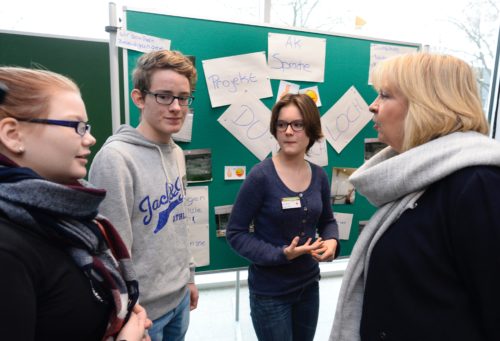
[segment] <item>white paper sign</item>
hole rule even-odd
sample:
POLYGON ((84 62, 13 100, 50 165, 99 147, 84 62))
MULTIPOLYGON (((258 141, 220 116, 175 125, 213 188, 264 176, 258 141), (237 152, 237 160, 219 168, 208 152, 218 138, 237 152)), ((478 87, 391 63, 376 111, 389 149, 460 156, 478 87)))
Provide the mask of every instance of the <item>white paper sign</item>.
MULTIPOLYGON (((370 61, 369 74, 370 76, 374 67, 379 63, 384 60, 394 56, 409 53, 413 53, 418 51, 417 47, 412 47, 400 46, 381 44, 371 44, 370 49, 370 61)), ((370 78, 368 83, 371 84, 370 78)))
POLYGON ((208 213, 209 209, 208 186, 198 186, 194 187, 188 187, 187 189, 185 201, 185 208, 188 224, 188 237, 190 250, 197 267, 209 265, 210 261, 209 256, 209 220, 208 213))
POLYGON ((209 224, 208 212, 209 204, 208 190, 208 186, 190 186, 192 187, 187 187, 187 191, 186 195, 185 204, 186 213, 189 224, 209 224))
POLYGON ((319 166, 323 167, 328 165, 328 158, 326 140, 323 138, 318 141, 316 141, 310 149, 308 153, 306 154, 305 159, 319 166))
POLYGON ((244 93, 251 93, 256 98, 273 97, 269 74, 266 62, 265 52, 257 52, 255 53, 245 54, 202 61, 206 81, 212 107, 217 107, 234 103, 239 96, 244 93))
POLYGON ((349 238, 350 233, 352 224, 353 214, 334 212, 334 216, 337 222, 339 230, 339 239, 342 240, 348 240, 349 238))
POLYGON ((326 39, 322 38, 316 38, 294 35, 268 33, 268 62, 270 73, 272 79, 281 79, 320 82, 324 82, 324 76, 326 49, 326 39))
POLYGON ((169 50, 170 48, 171 41, 169 40, 143 34, 125 30, 118 30, 116 38, 116 46, 124 48, 134 50, 142 52, 149 52, 161 50, 169 50))
POLYGON ((372 115, 369 110, 368 106, 354 86, 351 86, 347 92, 329 109, 327 113, 322 116, 321 120, 324 134, 327 140, 339 154, 344 148, 359 132, 371 119, 372 115))
POLYGON ((194 261, 196 267, 206 266, 210 264, 209 239, 209 224, 196 224, 194 225, 188 225, 188 235, 189 245, 190 251, 194 261))
POLYGON ((177 141, 186 142, 191 142, 192 136, 193 117, 192 109, 190 109, 190 111, 186 116, 185 120, 182 127, 180 131, 172 135, 173 140, 177 141))
POLYGON ((271 112, 260 100, 251 97, 247 95, 243 95, 233 104, 218 118, 218 122, 223 126, 261 161, 265 159, 272 149, 274 138, 269 131, 269 127, 271 112))

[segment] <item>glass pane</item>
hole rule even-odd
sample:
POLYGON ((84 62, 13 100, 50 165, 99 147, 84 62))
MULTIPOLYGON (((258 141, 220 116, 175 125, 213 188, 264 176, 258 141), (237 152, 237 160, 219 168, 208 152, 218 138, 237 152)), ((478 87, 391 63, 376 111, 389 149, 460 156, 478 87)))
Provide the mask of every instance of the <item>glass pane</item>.
MULTIPOLYGON (((196 0, 184 0, 180 6, 178 1, 170 0, 125 0, 115 1, 119 16, 124 5, 130 8, 190 17, 197 17, 218 20, 260 24, 264 23, 266 3, 270 5, 269 17, 271 25, 302 27, 308 29, 352 35, 419 43, 429 46, 429 50, 456 55, 473 65, 477 71, 485 112, 488 107, 489 90, 496 49, 498 28, 500 24, 500 2, 496 0, 421 0, 417 1, 383 0, 376 1, 370 0, 337 1, 329 0, 220 0, 216 1, 196 0)), ((20 31, 91 38, 108 39, 108 35, 103 28, 109 24, 108 2, 100 0, 73 1, 61 0, 40 1, 36 0, 7 1, 0 12, 0 30, 20 31)))

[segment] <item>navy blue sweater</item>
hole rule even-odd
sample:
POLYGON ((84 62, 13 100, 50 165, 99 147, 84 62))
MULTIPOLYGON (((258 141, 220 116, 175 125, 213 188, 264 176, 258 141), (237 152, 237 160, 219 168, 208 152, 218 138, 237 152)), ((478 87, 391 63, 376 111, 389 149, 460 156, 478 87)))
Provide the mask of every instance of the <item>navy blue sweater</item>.
POLYGON ((417 203, 417 207, 407 211, 387 230, 374 247, 371 257, 367 277, 361 325, 361 340, 417 340, 436 341, 451 340, 486 341, 500 340, 500 168, 480 166, 462 169, 431 185, 417 203))
MULTIPOLYGON (((227 240, 234 250, 252 263, 249 269, 249 288, 252 293, 267 296, 274 296, 286 294, 299 289, 311 283, 319 278, 319 267, 317 262, 308 254, 300 256, 291 261, 287 260, 283 250, 296 236, 300 237, 299 245, 303 244, 308 238, 315 238, 317 231, 323 239, 338 239, 338 227, 333 215, 331 206, 330 189, 327 176, 323 169, 311 163, 312 177, 309 187, 303 192, 299 193, 289 190, 279 177, 271 159, 266 159, 253 167, 241 188, 232 210, 226 232, 227 240), (300 197, 301 208, 282 209, 282 198, 300 197), (255 233, 249 233, 249 226, 253 220, 255 228, 255 233)), ((340 247, 336 247, 338 255, 340 247)))

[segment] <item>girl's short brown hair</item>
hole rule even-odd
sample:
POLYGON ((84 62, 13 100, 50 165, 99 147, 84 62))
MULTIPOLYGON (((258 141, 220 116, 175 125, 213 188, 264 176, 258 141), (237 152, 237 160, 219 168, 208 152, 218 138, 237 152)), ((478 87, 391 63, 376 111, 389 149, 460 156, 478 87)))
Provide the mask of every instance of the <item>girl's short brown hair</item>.
POLYGON ((305 133, 310 140, 306 150, 306 154, 317 140, 323 137, 320 116, 318 109, 314 101, 306 94, 286 94, 275 104, 272 110, 270 125, 270 133, 277 139, 277 133, 276 124, 278 120, 279 114, 282 108, 291 105, 293 105, 297 107, 302 115, 303 119, 305 133))

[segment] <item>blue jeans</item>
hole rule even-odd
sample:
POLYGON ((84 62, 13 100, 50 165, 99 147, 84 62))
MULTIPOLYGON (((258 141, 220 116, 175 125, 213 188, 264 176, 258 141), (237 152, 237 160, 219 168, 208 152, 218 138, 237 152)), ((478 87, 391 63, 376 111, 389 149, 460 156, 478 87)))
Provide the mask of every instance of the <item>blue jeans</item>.
POLYGON ((250 301, 251 315, 254 328, 259 341, 312 341, 314 337, 318 320, 319 308, 319 285, 318 281, 314 281, 313 283, 297 291, 285 295, 272 297, 250 294, 250 301))
POLYGON ((188 328, 190 315, 190 291, 188 290, 185 296, 181 301, 178 306, 161 317, 153 321, 153 325, 148 332, 152 341, 183 341, 188 328))

